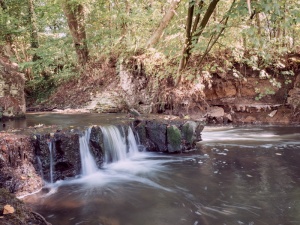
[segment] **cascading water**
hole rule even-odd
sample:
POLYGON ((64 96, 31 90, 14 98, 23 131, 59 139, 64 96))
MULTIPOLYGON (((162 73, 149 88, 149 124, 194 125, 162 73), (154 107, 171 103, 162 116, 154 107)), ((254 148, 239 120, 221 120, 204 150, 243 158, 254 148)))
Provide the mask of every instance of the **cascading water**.
POLYGON ((50 182, 52 185, 53 181, 53 171, 54 167, 53 158, 53 146, 54 148, 53 142, 51 139, 48 143, 48 145, 50 156, 50 182))
POLYGON ((136 144, 137 144, 138 151, 140 152, 144 152, 145 150, 145 146, 141 144, 141 141, 138 133, 135 133, 134 135, 136 144))
POLYGON ((127 147, 125 133, 123 129, 122 128, 123 134, 123 136, 120 130, 115 126, 107 126, 105 127, 101 127, 102 133, 103 133, 103 137, 105 153, 105 162, 108 163, 120 161, 124 160, 130 156, 138 152, 138 149, 136 141, 133 133, 131 128, 129 126, 128 130, 128 134, 127 138, 128 142, 128 150, 127 152, 127 147))
POLYGON ((39 156, 37 156, 37 162, 39 171, 42 178, 44 180, 43 168, 42 167, 42 162, 39 156))
POLYGON ((133 132, 131 128, 129 126, 128 131, 128 136, 129 150, 129 154, 132 155, 137 154, 139 151, 138 145, 133 132))
POLYGON ((97 172, 98 168, 94 159, 90 152, 89 146, 88 142, 89 143, 90 138, 91 128, 89 128, 85 131, 84 135, 79 138, 80 148, 81 161, 82 171, 82 175, 85 176, 92 174, 96 172, 97 172))

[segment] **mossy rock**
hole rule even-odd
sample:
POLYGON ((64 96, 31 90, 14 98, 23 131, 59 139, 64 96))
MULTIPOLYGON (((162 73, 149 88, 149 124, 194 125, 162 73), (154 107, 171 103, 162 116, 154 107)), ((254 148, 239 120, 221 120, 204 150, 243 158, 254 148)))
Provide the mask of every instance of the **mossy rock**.
POLYGON ((172 153, 173 152, 180 152, 182 147, 181 144, 181 142, 182 138, 181 133, 177 126, 173 125, 168 127, 167 128, 167 136, 168 148, 168 152, 172 153))
POLYGON ((192 145, 196 139, 195 134, 196 129, 198 125, 196 122, 192 121, 187 121, 182 127, 182 133, 183 139, 184 139, 186 144, 188 144, 192 145))

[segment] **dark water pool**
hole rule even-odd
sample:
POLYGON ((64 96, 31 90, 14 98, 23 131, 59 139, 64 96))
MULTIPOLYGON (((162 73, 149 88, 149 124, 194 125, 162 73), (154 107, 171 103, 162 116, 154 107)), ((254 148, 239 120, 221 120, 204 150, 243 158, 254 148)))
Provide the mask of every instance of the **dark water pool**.
POLYGON ((64 181, 58 182, 51 186, 50 192, 46 191, 28 197, 24 200, 54 225, 73 225, 78 224, 101 225, 172 225, 176 224, 207 225, 293 225, 300 224, 300 127, 270 127, 248 127, 236 128, 228 127, 218 128, 208 127, 204 129, 202 137, 203 141, 198 144, 199 150, 191 154, 168 155, 148 153, 142 153, 127 160, 108 165, 92 175, 70 181, 64 181))

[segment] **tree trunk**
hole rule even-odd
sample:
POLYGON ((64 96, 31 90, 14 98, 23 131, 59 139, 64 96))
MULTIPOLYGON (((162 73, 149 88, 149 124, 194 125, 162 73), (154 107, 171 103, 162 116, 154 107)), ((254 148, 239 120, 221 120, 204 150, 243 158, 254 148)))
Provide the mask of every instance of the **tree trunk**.
POLYGON ((164 30, 168 25, 175 14, 175 11, 179 5, 179 2, 180 4, 181 0, 173 0, 171 3, 169 10, 166 13, 162 19, 159 25, 159 26, 154 32, 148 41, 146 45, 146 47, 152 47, 156 44, 157 44, 159 40, 162 35, 164 30))
POLYGON ((198 25, 200 21, 200 12, 202 9, 204 5, 204 0, 200 0, 198 4, 198 8, 195 19, 194 20, 192 31, 192 35, 193 34, 196 32, 198 25))
POLYGON ((87 62, 89 58, 89 51, 87 46, 87 42, 85 29, 84 18, 84 8, 82 4, 71 2, 73 1, 66 0, 63 5, 63 10, 65 15, 67 19, 67 21, 73 40, 76 52, 78 59, 78 63, 82 66, 84 66, 87 62))
POLYGON ((260 14, 258 13, 256 13, 255 17, 256 15, 256 24, 258 31, 259 38, 261 38, 262 30, 261 32, 262 28, 261 25, 260 14))
POLYGON ((194 34, 193 36, 197 38, 199 38, 201 35, 208 22, 216 7, 219 1, 220 0, 212 0, 206 11, 206 12, 199 26, 199 31, 194 34))
POLYGON ((29 17, 30 27, 31 44, 31 48, 37 48, 39 47, 38 36, 37 26, 36 15, 34 9, 34 0, 28 0, 29 17))
MULTIPOLYGON (((184 69, 186 67, 188 60, 190 56, 190 52, 192 48, 192 39, 196 39, 197 40, 199 39, 211 16, 216 8, 217 4, 220 1, 218 0, 212 0, 212 1, 208 7, 204 16, 199 26, 198 31, 194 33, 189 37, 190 39, 190 41, 186 41, 185 44, 182 54, 182 56, 178 70, 180 71, 184 69)), ((202 5, 200 1, 199 7, 202 7, 202 5)), ((189 15, 188 18, 189 20, 189 15)))
MULTIPOLYGON (((186 62, 186 61, 190 56, 190 51, 192 43, 192 29, 194 10, 194 3, 190 1, 189 0, 188 17, 187 15, 186 28, 186 35, 184 49, 183 47, 182 55, 186 57, 182 57, 180 62, 179 69, 180 70, 185 66, 186 62)), ((194 25, 193 30, 195 29, 195 26, 194 25)), ((195 23, 193 24, 195 25, 195 23)), ((197 17, 196 18, 197 20, 197 17)))

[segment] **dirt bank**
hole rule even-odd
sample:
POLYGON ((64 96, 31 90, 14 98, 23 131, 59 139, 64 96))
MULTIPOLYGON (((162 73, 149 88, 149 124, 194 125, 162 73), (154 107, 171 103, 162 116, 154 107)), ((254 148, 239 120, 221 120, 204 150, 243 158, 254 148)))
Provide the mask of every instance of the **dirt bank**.
POLYGON ((156 55, 141 55, 130 57, 126 62, 115 58, 95 62, 90 64, 80 79, 70 81, 59 87, 50 97, 47 101, 42 104, 28 106, 29 110, 77 109, 88 110, 92 112, 105 113, 126 112, 133 107, 143 114, 158 113, 187 117, 197 120, 205 120, 209 123, 249 123, 260 124, 264 123, 281 124, 297 124, 300 120, 299 106, 300 92, 300 54, 295 54, 287 56, 278 63, 261 70, 232 62, 232 67, 227 69, 226 73, 219 70, 211 71, 202 71, 200 75, 192 74, 192 80, 188 76, 193 70, 184 73, 180 83, 176 85, 176 74, 167 71, 165 67, 172 68, 171 65, 164 65, 156 55), (153 67, 149 71, 149 60, 153 67))

